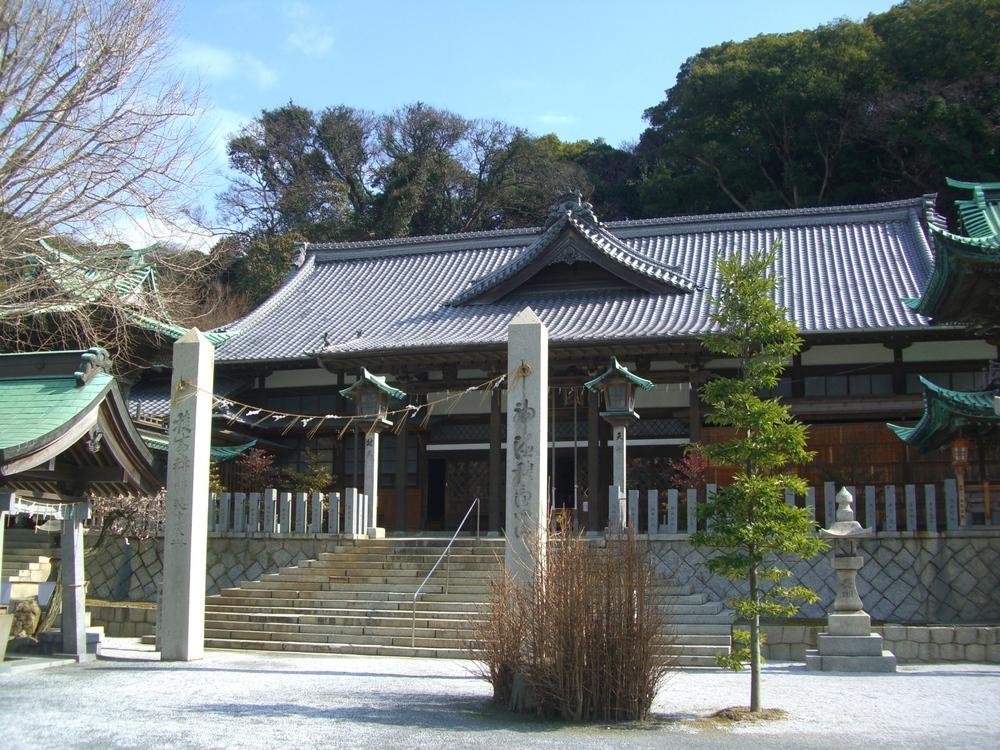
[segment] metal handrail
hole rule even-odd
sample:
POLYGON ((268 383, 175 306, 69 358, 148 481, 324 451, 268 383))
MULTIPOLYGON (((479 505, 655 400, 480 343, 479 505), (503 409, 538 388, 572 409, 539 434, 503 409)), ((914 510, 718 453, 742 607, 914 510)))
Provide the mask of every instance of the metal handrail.
MULTIPOLYGON (((413 595, 412 606, 411 633, 411 648, 415 646, 416 601, 428 581, 436 571, 442 562, 448 555, 453 544, 473 509, 479 507, 481 499, 477 496, 470 505, 449 542, 436 561, 429 572, 413 595)), ((479 517, 480 513, 476 512, 476 538, 480 538, 479 517)), ((445 593, 448 593, 450 586, 450 568, 445 568, 449 573, 446 583, 445 593)))

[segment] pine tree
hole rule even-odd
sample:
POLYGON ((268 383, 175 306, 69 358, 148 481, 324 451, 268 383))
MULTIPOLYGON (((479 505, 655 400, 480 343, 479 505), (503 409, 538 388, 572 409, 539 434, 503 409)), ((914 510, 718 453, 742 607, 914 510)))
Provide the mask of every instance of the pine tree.
POLYGON ((702 340, 709 351, 738 362, 738 376, 714 378, 703 385, 699 393, 710 410, 706 422, 732 430, 731 439, 699 447, 712 462, 736 468, 731 486, 720 488, 702 510, 706 528, 692 536, 693 544, 717 548, 720 552, 706 563, 712 573, 746 583, 746 595, 731 600, 739 619, 749 623, 749 630, 736 631, 733 654, 720 658, 720 665, 739 670, 748 661, 751 668, 750 711, 760 712, 760 618, 784 618, 795 614, 801 602, 816 602, 816 594, 804 586, 779 584, 791 574, 781 563, 782 556, 812 557, 826 546, 815 534, 816 525, 805 510, 784 503, 785 490, 805 494, 805 480, 787 470, 790 465, 806 463, 813 457, 806 447, 806 427, 794 419, 779 399, 760 396, 776 387, 787 362, 802 348, 797 328, 771 298, 777 282, 772 269, 778 246, 766 251, 755 251, 742 261, 738 252, 717 262, 722 284, 711 316, 718 330, 702 340))

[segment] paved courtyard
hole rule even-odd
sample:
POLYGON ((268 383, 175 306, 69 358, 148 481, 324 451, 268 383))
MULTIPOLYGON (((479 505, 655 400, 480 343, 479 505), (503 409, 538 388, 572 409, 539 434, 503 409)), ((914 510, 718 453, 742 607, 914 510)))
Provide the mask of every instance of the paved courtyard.
POLYGON ((129 639, 107 639, 106 657, 96 662, 0 675, 0 702, 3 718, 1 747, 17 750, 56 748, 309 748, 554 748, 796 748, 859 747, 864 743, 890 748, 986 748, 1000 746, 1000 667, 960 663, 904 667, 896 674, 855 676, 808 673, 798 664, 769 664, 763 678, 765 705, 786 709, 788 719, 753 725, 724 725, 704 718, 722 707, 746 704, 749 676, 713 670, 677 672, 663 687, 654 705, 655 721, 640 726, 566 725, 527 718, 513 718, 491 707, 489 686, 470 673, 470 663, 459 661, 212 651, 199 663, 159 663, 148 648, 129 639))

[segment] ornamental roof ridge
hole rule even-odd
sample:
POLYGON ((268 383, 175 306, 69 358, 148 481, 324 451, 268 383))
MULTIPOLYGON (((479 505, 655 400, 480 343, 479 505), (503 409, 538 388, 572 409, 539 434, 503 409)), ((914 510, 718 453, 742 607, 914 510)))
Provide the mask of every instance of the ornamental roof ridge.
MULTIPOLYGON (((670 226, 697 225, 716 222, 767 220, 842 216, 845 222, 864 214, 910 209, 922 209, 933 195, 913 198, 861 204, 779 209, 739 212, 724 212, 708 214, 689 214, 667 217, 605 221, 595 220, 597 225, 611 233, 616 229, 641 229, 670 226)), ((325 260, 335 260, 339 251, 408 247, 446 243, 458 244, 464 241, 486 240, 509 237, 517 244, 529 244, 535 235, 543 233, 549 226, 499 229, 393 238, 347 241, 304 243, 307 254, 331 254, 325 260)))

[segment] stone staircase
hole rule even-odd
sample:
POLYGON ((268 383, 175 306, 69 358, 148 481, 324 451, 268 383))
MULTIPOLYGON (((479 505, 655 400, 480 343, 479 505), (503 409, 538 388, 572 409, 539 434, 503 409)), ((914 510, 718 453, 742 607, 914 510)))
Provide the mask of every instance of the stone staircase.
POLYGON ((0 579, 9 580, 11 585, 11 598, 18 599, 33 596, 37 593, 37 585, 47 581, 51 574, 53 558, 59 558, 60 551, 58 547, 52 547, 52 536, 47 533, 21 529, 6 529, 4 539, 2 569, 0 573, 0 579))
MULTIPOLYGON (((442 539, 387 539, 340 543, 314 561, 309 559, 206 599, 205 643, 206 647, 306 652, 461 658, 470 656, 466 645, 472 637, 471 621, 480 617, 481 606, 489 599, 490 580, 502 570, 503 541, 457 539, 447 560, 425 586, 413 612, 413 595, 446 546, 442 539)), ((729 651, 731 615, 718 603, 688 588, 662 586, 658 592, 659 604, 666 609, 670 627, 664 652, 680 666, 715 666, 714 654, 729 651)))

